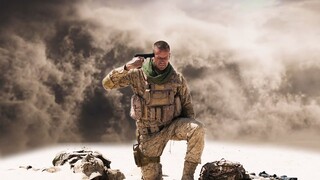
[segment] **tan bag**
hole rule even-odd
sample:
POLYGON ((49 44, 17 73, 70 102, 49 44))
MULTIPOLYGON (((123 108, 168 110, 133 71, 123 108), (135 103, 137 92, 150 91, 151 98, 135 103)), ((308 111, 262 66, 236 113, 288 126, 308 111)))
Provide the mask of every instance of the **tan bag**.
POLYGON ((181 100, 179 96, 176 96, 174 99, 175 110, 174 111, 174 117, 176 117, 180 116, 182 109, 181 100))
POLYGON ((142 117, 142 109, 141 105, 142 107, 141 99, 138 95, 134 94, 131 98, 131 104, 130 115, 133 119, 138 120, 140 120, 142 117))

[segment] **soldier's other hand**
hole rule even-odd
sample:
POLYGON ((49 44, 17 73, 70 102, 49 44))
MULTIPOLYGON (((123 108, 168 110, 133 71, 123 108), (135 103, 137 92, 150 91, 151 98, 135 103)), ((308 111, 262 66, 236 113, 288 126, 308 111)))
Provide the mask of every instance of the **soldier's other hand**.
POLYGON ((133 59, 126 63, 125 68, 126 70, 135 69, 141 68, 144 61, 144 58, 142 57, 134 57, 133 59))

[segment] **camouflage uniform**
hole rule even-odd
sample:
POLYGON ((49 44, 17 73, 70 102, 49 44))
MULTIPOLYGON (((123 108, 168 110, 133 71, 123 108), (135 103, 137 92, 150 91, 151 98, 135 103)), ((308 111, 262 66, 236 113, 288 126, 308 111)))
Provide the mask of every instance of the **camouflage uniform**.
POLYGON ((181 74, 174 72, 169 81, 163 84, 151 84, 147 82, 145 74, 142 69, 134 69, 127 71, 124 67, 120 67, 111 71, 103 80, 103 85, 105 89, 112 89, 125 87, 130 85, 134 93, 134 94, 131 100, 131 109, 130 113, 132 118, 136 120, 137 131, 137 137, 140 150, 145 157, 154 158, 158 157, 158 161, 151 160, 141 166, 143 179, 148 180, 153 180, 162 179, 162 173, 160 161, 160 157, 165 147, 166 143, 170 140, 185 140, 188 142, 187 151, 185 158, 186 161, 194 163, 201 163, 201 156, 204 145, 204 129, 202 124, 194 119, 194 112, 191 100, 191 96, 184 78, 181 74))

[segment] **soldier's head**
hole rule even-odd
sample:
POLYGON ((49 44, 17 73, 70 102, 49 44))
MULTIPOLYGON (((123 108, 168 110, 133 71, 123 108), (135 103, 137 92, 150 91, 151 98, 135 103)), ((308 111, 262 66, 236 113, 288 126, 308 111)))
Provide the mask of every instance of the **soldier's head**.
POLYGON ((168 66, 170 57, 170 47, 168 43, 164 41, 158 41, 154 43, 153 51, 155 56, 154 57, 153 62, 156 68, 162 71, 163 70, 168 66))

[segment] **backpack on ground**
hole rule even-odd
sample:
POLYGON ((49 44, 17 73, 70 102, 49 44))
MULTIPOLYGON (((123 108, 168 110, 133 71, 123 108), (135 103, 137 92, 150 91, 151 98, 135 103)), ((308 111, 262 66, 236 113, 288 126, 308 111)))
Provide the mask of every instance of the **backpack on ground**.
POLYGON ((246 172, 244 168, 240 163, 228 161, 224 159, 219 160, 221 161, 217 161, 206 163, 201 169, 199 180, 250 180, 250 178, 248 174, 246 174, 246 172))

